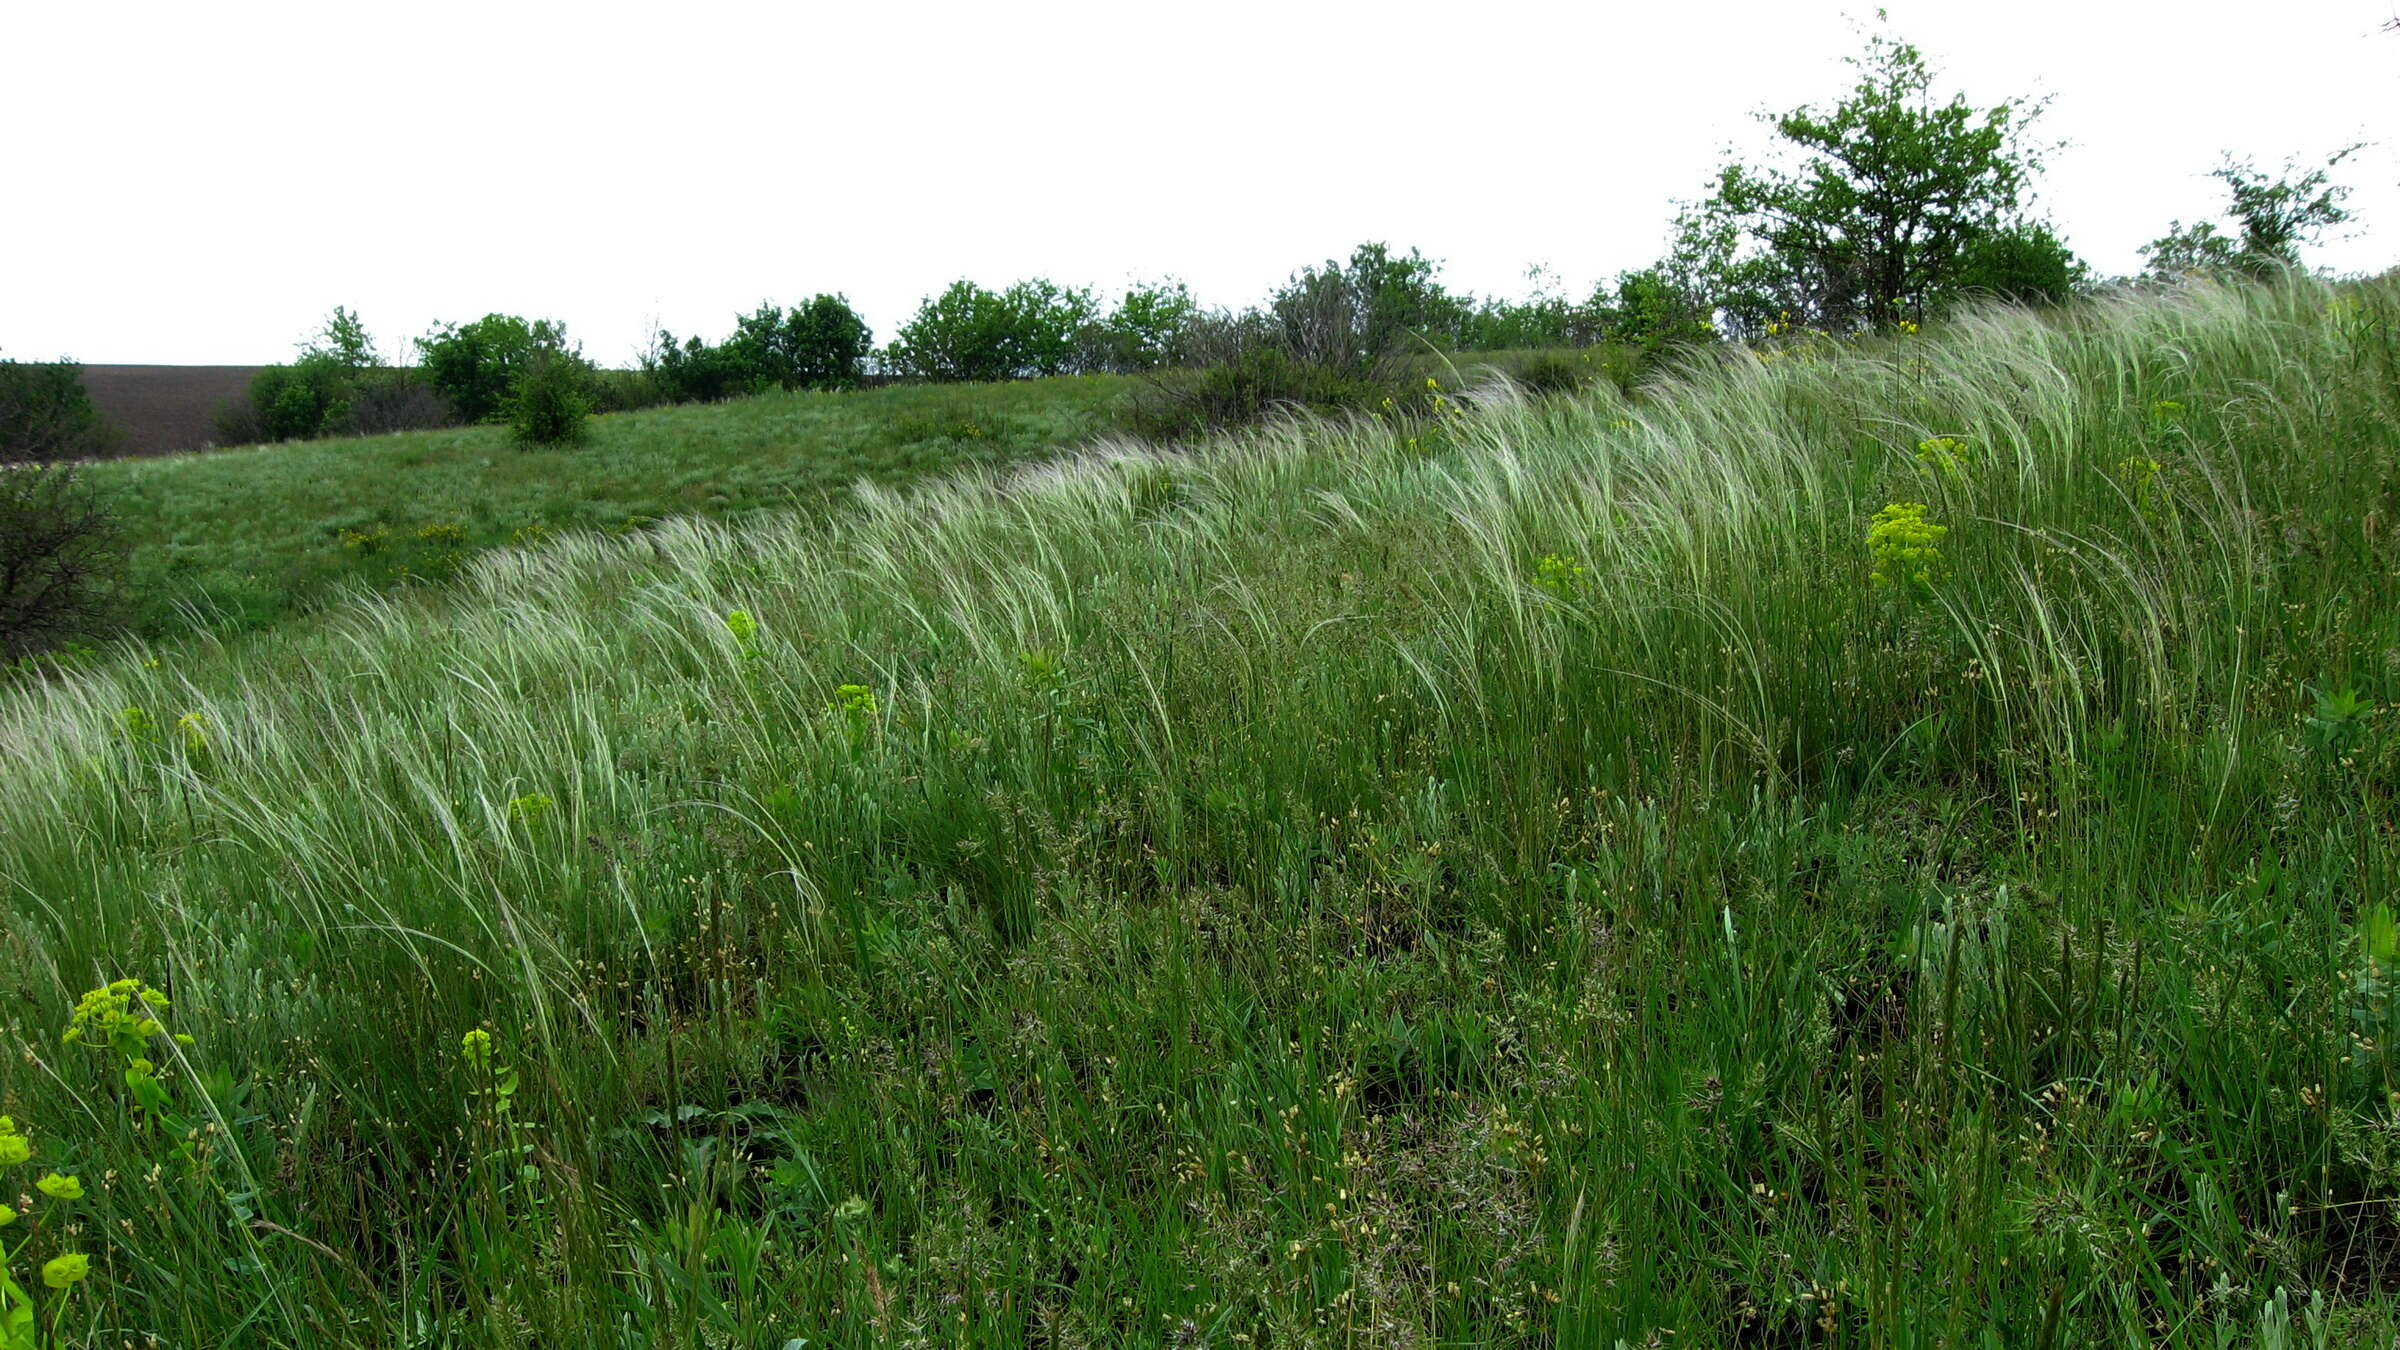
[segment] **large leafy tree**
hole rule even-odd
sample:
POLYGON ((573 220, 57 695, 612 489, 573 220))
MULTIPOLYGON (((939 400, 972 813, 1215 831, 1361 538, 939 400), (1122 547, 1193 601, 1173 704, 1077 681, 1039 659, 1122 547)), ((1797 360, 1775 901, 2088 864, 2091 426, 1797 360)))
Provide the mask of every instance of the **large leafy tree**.
POLYGON ((1877 32, 1853 63, 1860 75, 1850 94, 1830 108, 1807 106, 1767 118, 1781 143, 1774 163, 1725 165, 1712 195, 1685 224, 1683 250, 1701 260, 1736 331, 1752 331, 1778 320, 1844 332, 1922 319, 1975 290, 1978 275, 2010 278, 2004 293, 2027 299, 2070 286, 2077 270, 2063 245, 2028 217, 2026 208, 2041 152, 2027 132, 2040 106, 2017 98, 1979 109, 1960 96, 1936 97, 1933 72, 1917 47, 1877 32))

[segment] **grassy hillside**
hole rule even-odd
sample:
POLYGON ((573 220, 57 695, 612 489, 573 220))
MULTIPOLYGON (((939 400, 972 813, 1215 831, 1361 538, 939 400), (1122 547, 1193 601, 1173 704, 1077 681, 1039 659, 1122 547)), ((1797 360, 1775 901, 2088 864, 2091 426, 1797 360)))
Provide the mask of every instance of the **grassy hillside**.
POLYGON ((527 450, 511 444, 502 428, 482 427, 284 445, 98 466, 93 475, 118 493, 133 545, 130 622, 153 635, 178 629, 187 612, 217 626, 258 627, 322 602, 336 586, 447 580, 482 551, 577 529, 623 533, 673 515, 732 517, 763 509, 816 508, 856 481, 895 483, 960 466, 1002 467, 1059 454, 1106 429, 1130 381, 1111 376, 996 385, 911 386, 841 394, 775 394, 714 405, 661 409, 595 418, 591 443, 572 450, 527 450))
POLYGON ((8 1263, 68 1336, 192 1346, 1383 1345, 2383 1345, 2400 1268, 2395 877, 2399 291, 2298 285, 2123 301, 2047 322, 2005 313, 1885 347, 1784 349, 1643 403, 1495 404, 1426 429, 1297 426, 1190 458, 1124 456, 870 497, 825 517, 678 524, 476 557, 449 593, 381 600, 214 655, 123 661, 0 695, 0 1013, 13 1043, 0 1106, 31 1138, 8 1263), (80 1045, 59 1042, 79 994, 114 979, 147 979, 173 1000, 153 1021, 92 1002, 80 1045), (61 1251, 89 1255, 90 1277, 60 1294, 32 1273, 61 1251), (47 1168, 80 1176, 80 1199, 31 1192, 47 1168))

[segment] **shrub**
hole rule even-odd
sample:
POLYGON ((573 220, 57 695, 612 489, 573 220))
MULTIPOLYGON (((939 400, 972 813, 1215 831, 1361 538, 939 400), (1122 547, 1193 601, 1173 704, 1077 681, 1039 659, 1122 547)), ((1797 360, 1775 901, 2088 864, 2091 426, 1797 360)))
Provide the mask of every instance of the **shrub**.
POLYGON ((106 503, 72 462, 110 450, 116 437, 91 404, 74 362, 24 363, 0 359, 0 660, 16 661, 101 629, 109 616, 111 580, 118 569, 119 551, 114 519, 106 503))
POLYGON ((643 363, 642 370, 652 378, 665 398, 673 403, 715 402, 742 392, 743 373, 734 355, 723 346, 712 346, 694 335, 678 343, 672 333, 661 329, 643 363))
POLYGON ((1148 439, 1168 441, 1228 428, 1256 424, 1281 411, 1299 407, 1324 411, 1365 410, 1386 397, 1384 386, 1344 367, 1297 358, 1278 345, 1260 345, 1204 369, 1155 379, 1135 397, 1126 417, 1129 430, 1148 439))
POLYGON ((228 445, 414 430, 450 425, 455 419, 449 404, 414 372, 378 365, 372 341, 358 316, 338 305, 319 332, 301 344, 300 355, 291 363, 263 368, 254 376, 244 402, 220 404, 214 415, 217 442, 228 445))
POLYGON ((97 411, 81 383, 81 366, 72 362, 20 362, 0 358, 0 464, 95 458, 113 451, 119 437, 97 411))
POLYGON ((527 321, 519 317, 494 313, 465 326, 445 322, 417 342, 423 378, 447 400, 461 420, 470 423, 498 422, 510 417, 507 406, 519 375, 527 370, 542 352, 572 353, 563 324, 550 320, 527 321))
POLYGON ((826 389, 856 386, 863 374, 864 362, 872 347, 872 331, 841 295, 819 294, 806 304, 786 312, 768 303, 738 321, 735 334, 723 345, 727 361, 754 391, 772 387, 826 389))
POLYGON ((1035 278, 996 293, 961 279, 939 297, 928 299, 885 352, 885 361, 899 374, 935 381, 990 381, 1062 374, 1075 368, 1083 334, 1096 318, 1097 304, 1090 292, 1035 278))
POLYGON ((1331 260, 1296 274, 1269 302, 1283 347, 1304 364, 1366 371, 1415 338, 1439 347, 1454 347, 1464 335, 1470 310, 1466 302, 1447 293, 1439 279, 1439 264, 1412 250, 1404 257, 1394 256, 1384 243, 1359 244, 1346 262, 1331 260))
POLYGON ((456 424, 457 419, 447 401, 413 371, 393 368, 376 368, 358 373, 348 396, 348 431, 359 435, 375 435, 406 431, 433 429, 456 424))
POLYGON ((1137 285, 1130 288, 1106 318, 1086 324, 1080 336, 1076 364, 1081 370, 1138 373, 1183 364, 1191 358, 1193 326, 1200 313, 1186 286, 1179 281, 1156 285, 1137 285))
POLYGON ((592 411, 589 370, 579 358, 559 350, 538 351, 521 373, 506 403, 506 415, 513 439, 526 446, 568 446, 581 443, 589 433, 586 420, 592 411))

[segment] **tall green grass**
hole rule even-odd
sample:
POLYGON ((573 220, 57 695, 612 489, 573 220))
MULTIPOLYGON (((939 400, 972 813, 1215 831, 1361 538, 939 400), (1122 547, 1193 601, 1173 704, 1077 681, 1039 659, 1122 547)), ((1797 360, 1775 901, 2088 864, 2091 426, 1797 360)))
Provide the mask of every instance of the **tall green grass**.
POLYGON ((678 515, 734 520, 759 512, 821 511, 859 479, 894 485, 962 467, 1004 468, 1056 456, 1108 429, 1133 381, 1103 376, 991 385, 910 386, 838 393, 784 393, 594 418, 587 443, 568 449, 530 449, 511 444, 506 428, 476 426, 97 464, 90 473, 118 507, 130 548, 128 626, 155 639, 200 628, 221 633, 262 628, 335 602, 348 591, 446 583, 483 553, 577 531, 626 534, 678 515))
POLYGON ((2054 317, 1995 312, 1916 340, 1782 349, 1700 368, 1641 402, 1482 397, 1431 425, 1293 424, 1187 456, 1133 448, 859 498, 823 520, 688 523, 481 556, 448 592, 393 596, 217 654, 144 653, 0 697, 0 1013, 12 1041, 0 1106, 90 1192, 14 1264, 75 1244, 95 1261, 64 1307, 73 1336, 175 1345, 2318 1345, 2388 1340, 2400 1253, 2391 790, 2400 767, 2393 521, 2400 506, 2400 289, 2294 283, 2115 300, 2054 317), (57 1042, 77 994, 130 975, 173 995, 158 1054, 190 1147, 135 1109, 113 1059, 57 1042), (1893 503, 1922 504, 1937 555, 1877 559, 1869 527, 1893 503))

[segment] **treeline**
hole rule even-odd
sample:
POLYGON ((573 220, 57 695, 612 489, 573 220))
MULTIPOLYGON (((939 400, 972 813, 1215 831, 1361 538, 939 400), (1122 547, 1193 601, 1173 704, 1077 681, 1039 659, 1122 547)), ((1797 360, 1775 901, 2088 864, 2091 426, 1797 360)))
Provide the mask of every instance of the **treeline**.
POLYGON ((2164 281, 2201 271, 2261 275, 2299 265, 2301 246, 2350 216, 2329 173, 2350 151, 2274 174, 2229 157, 2214 173, 2227 193, 2222 218, 2172 225, 2144 249, 2143 276, 2099 279, 2031 205, 2048 145, 2033 134, 2041 105, 2015 98, 1985 109, 1934 93, 1934 74, 1917 48, 1878 32, 1854 63, 1858 81, 1842 100, 1767 118, 1775 135, 1764 154, 1724 164, 1674 222, 1665 256, 1576 297, 1552 292, 1537 269, 1531 298, 1477 297, 1450 291, 1435 260, 1374 241, 1296 273, 1264 300, 1242 309, 1203 307, 1181 282, 1135 284, 1117 297, 1039 277, 994 290, 963 278, 928 299, 884 346, 842 294, 820 294, 790 309, 764 303, 719 340, 658 332, 636 370, 601 370, 585 360, 557 322, 494 314, 415 339, 413 366, 381 365, 358 319, 341 308, 295 362, 261 372, 247 400, 219 419, 221 443, 380 432, 458 423, 505 422, 532 444, 576 440, 588 413, 796 389, 831 390, 890 380, 989 381, 1089 373, 1149 375, 1126 413, 1132 431, 1170 438, 1255 419, 1283 406, 1377 407, 1421 394, 1420 358, 1451 354, 1612 349, 1606 360, 1525 357, 1510 373, 1541 389, 1605 375, 1630 382, 1667 350, 1916 328, 1977 300, 2051 304, 2102 286, 2164 281))

